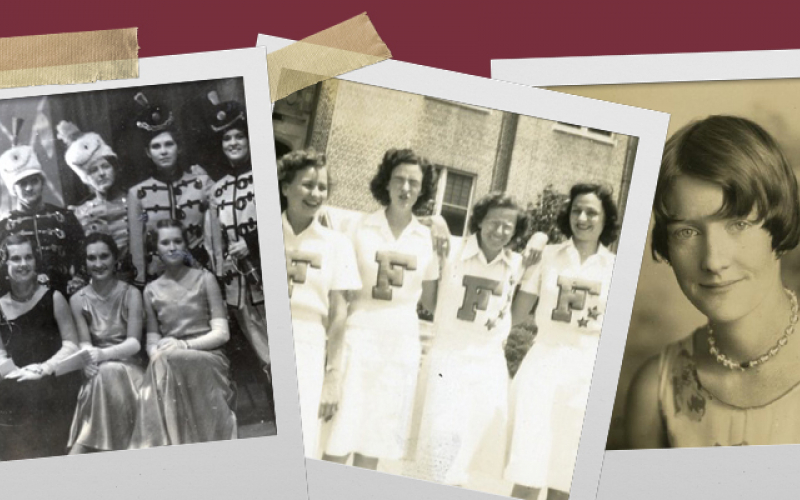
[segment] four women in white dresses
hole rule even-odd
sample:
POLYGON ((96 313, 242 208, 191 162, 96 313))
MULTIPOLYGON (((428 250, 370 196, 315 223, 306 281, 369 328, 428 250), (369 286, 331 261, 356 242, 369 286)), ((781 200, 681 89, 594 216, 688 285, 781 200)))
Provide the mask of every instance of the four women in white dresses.
POLYGON ((512 443, 504 476, 515 483, 514 495, 527 498, 548 487, 554 499, 568 491, 615 257, 606 247, 615 240, 618 228, 617 215, 610 190, 594 184, 575 185, 559 221, 567 242, 546 247, 539 263, 531 267, 508 246, 528 228, 523 208, 502 192, 489 194, 474 205, 470 227, 471 235, 461 241, 454 239, 448 256, 441 261, 434 252, 431 233, 412 213, 430 197, 433 174, 426 162, 411 150, 388 150, 371 185, 374 198, 386 207, 355 222, 348 236, 354 250, 360 281, 343 277, 353 272, 348 241, 318 223, 317 213, 326 199, 329 181, 323 157, 307 150, 286 154, 279 163, 288 276, 298 361, 306 454, 313 457, 321 443, 326 460, 369 468, 376 469, 380 460, 397 460, 415 454, 430 480, 464 487, 474 472, 502 477, 505 440, 512 443), (503 346, 513 324, 536 319, 542 344, 532 349, 510 388, 503 346), (421 352, 417 304, 434 312, 435 335, 428 354, 417 449, 409 449, 421 352), (331 417, 330 436, 318 444, 319 417, 331 417), (342 349, 339 345, 340 322, 344 322, 342 349), (343 281, 334 285, 335 272, 341 273, 343 281))

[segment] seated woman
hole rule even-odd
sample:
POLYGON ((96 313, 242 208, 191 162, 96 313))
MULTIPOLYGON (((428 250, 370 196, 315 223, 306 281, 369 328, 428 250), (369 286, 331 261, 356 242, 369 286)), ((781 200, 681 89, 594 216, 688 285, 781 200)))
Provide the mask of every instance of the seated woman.
POLYGON ((119 251, 113 238, 109 234, 90 233, 85 241, 86 267, 92 282, 71 297, 70 303, 87 366, 84 371, 86 380, 79 394, 69 442, 70 454, 127 449, 133 429, 144 371, 138 358, 143 320, 141 293, 133 286, 116 278, 114 272, 119 255, 119 251))
POLYGON ((80 385, 80 378, 76 372, 58 377, 51 376, 60 361, 77 351, 78 338, 68 303, 62 294, 40 283, 37 276, 38 263, 31 241, 21 235, 10 235, 0 244, 0 280, 9 285, 10 290, 0 297, 0 367, 5 367, 0 373, 0 460, 11 460, 60 455, 66 452, 70 423, 80 385))
POLYGON ((229 361, 220 348, 230 339, 225 306, 216 278, 209 272, 188 266, 191 259, 182 225, 176 221, 168 219, 158 222, 151 239, 164 266, 164 274, 146 287, 143 296, 147 322, 147 353, 150 359, 145 375, 135 427, 130 447, 135 448, 201 442, 236 438, 237 426, 233 410, 234 392, 229 379, 229 361))

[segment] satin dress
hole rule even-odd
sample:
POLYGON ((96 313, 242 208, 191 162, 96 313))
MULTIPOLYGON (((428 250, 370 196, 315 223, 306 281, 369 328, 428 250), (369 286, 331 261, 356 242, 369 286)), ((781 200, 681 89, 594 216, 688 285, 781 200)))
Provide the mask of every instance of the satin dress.
MULTIPOLYGON (((100 363, 96 375, 85 381, 80 391, 70 434, 69 447, 78 444, 97 450, 116 450, 127 449, 134 426, 144 371, 141 361, 137 356, 121 360, 111 360, 100 363)), ((127 325, 128 319, 127 298, 132 286, 121 280, 107 297, 99 296, 91 286, 87 286, 76 293, 84 299, 82 313, 89 327, 92 343, 96 347, 101 349, 122 343, 127 337, 127 325)))
MULTIPOLYGON (((236 438, 237 424, 234 412, 234 390, 229 375, 229 361, 220 348, 207 351, 191 349, 176 349, 152 358, 145 373, 135 427, 129 448, 135 448, 203 442, 236 438)), ((210 310, 204 276, 208 271, 191 269, 182 284, 160 278, 148 285, 144 292, 145 301, 149 301, 156 314, 161 336, 187 340, 199 337, 209 332, 210 310)))
MULTIPOLYGON (((12 379, 0 379, 0 460, 12 460, 43 457, 66 454, 70 425, 81 382, 80 373, 74 372, 59 377, 47 376, 39 380, 18 382, 12 379)), ((12 320, 3 312, 0 316, 0 337, 5 350, 16 366, 20 367, 47 361, 62 347, 62 341, 54 314, 53 299, 53 289, 48 289, 31 309, 12 320)))

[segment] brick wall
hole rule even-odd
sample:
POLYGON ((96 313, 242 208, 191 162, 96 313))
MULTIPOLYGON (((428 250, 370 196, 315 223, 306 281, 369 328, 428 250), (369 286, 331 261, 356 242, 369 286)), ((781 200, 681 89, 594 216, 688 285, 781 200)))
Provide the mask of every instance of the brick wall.
MULTIPOLYGON (((380 206, 372 199, 368 185, 385 151, 390 148, 412 148, 435 164, 476 175, 475 186, 475 200, 489 192, 496 163, 504 112, 460 104, 413 94, 339 80, 329 80, 321 85, 309 142, 312 147, 326 152, 333 183, 329 205, 359 211, 374 211, 380 206)), ((553 184, 558 191, 565 192, 576 182, 601 182, 611 186, 618 193, 624 167, 627 136, 614 136, 612 145, 585 137, 554 130, 555 122, 521 115, 517 124, 508 174, 507 191, 525 203, 534 201, 546 185, 553 184)), ((501 164, 509 158, 506 153, 501 164)))
POLYGON ((592 182, 603 183, 612 187, 617 195, 622 181, 628 137, 620 135, 614 135, 612 144, 596 141, 589 138, 565 132, 554 130, 556 122, 520 115, 509 174, 508 191, 526 203, 536 201, 536 197, 548 184, 552 184, 557 191, 566 193, 575 182, 592 182))

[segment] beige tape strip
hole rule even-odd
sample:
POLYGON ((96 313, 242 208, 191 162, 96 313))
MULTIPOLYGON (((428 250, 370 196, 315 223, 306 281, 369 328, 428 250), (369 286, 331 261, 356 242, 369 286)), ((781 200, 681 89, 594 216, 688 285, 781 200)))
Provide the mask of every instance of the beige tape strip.
POLYGON ((6 38, 0 39, 0 88, 19 87, 37 85, 86 83, 104 80, 138 78, 138 55, 137 28, 6 38))
POLYGON ((267 57, 270 85, 270 95, 273 102, 313 84, 392 57, 391 53, 378 34, 365 12, 355 17, 297 42, 289 46, 271 53, 267 57))

